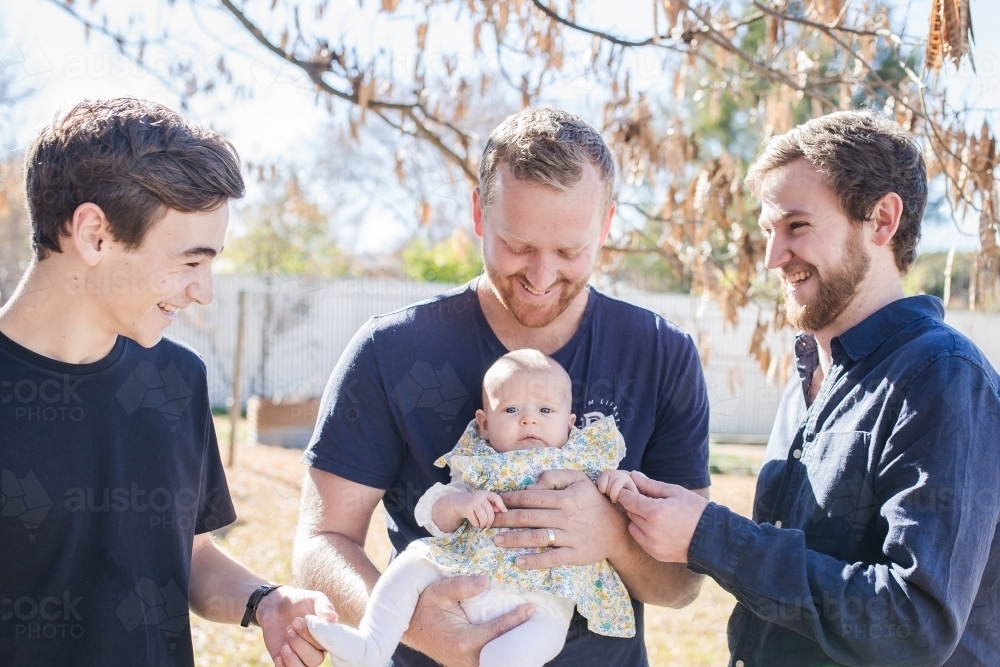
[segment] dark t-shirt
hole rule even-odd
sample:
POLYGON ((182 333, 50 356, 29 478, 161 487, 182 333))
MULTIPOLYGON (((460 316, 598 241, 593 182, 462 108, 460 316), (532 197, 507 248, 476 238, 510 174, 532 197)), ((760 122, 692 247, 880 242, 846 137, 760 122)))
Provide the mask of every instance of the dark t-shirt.
MULTIPOLYGON (((393 313, 373 318, 358 332, 336 366, 326 389, 317 428, 303 460, 309 465, 360 484, 387 490, 383 501, 390 518, 389 536, 397 552, 428 533, 417 525, 413 513, 417 500, 434 482, 448 483, 449 472, 432 464, 441 455, 451 450, 481 404, 481 382, 487 368, 508 351, 487 323, 478 300, 475 279, 467 285, 393 313)), ((616 300, 590 288, 590 298, 579 328, 570 341, 552 356, 568 371, 573 383, 573 408, 579 426, 613 414, 628 448, 620 469, 643 471, 648 477, 692 488, 708 487, 708 402, 698 354, 689 336, 653 312, 616 300)), ((610 665, 635 667, 646 664, 641 605, 634 601, 638 630, 634 639, 610 638, 588 632, 585 619, 576 614, 564 650, 550 665, 610 665)), ((399 667, 434 664, 403 646, 394 659, 399 667)))
POLYGON ((148 350, 121 336, 108 357, 90 364, 66 364, 35 354, 0 334, 0 470, 2 474, 2 510, 0 514, 0 665, 106 665, 193 666, 187 599, 193 536, 234 522, 235 518, 211 420, 204 363, 192 350, 168 338, 148 350))

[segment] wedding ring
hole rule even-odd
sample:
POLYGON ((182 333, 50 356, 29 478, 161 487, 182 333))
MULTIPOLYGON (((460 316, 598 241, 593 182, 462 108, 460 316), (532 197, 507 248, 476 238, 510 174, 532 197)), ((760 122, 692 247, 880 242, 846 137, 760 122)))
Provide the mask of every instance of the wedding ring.
POLYGON ((547 529, 548 536, 548 540, 547 547, 550 548, 554 546, 556 537, 555 538, 555 533, 553 529, 547 529))

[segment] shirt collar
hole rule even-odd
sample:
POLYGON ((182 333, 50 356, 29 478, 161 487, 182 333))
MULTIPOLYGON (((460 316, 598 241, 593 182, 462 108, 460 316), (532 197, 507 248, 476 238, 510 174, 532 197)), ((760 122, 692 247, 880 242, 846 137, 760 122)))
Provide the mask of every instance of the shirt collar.
MULTIPOLYGON (((853 362, 870 354, 896 332, 917 320, 928 317, 943 321, 944 309, 942 301, 935 296, 921 295, 897 300, 880 309, 855 326, 834 339, 853 362)), ((797 336, 795 344, 796 365, 806 394, 813 374, 819 362, 817 342, 812 334, 802 333, 797 336)))
POLYGON ((930 317, 940 321, 944 316, 943 302, 935 296, 921 295, 897 300, 880 309, 858 324, 835 339, 839 341, 845 352, 852 360, 856 361, 870 354, 895 333, 919 319, 930 317))

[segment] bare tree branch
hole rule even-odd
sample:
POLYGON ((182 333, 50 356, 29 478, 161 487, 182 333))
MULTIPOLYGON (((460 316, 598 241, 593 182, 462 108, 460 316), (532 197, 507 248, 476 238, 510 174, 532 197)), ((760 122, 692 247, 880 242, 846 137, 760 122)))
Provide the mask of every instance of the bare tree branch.
MULTIPOLYGON (((468 155, 464 157, 446 144, 441 136, 428 127, 427 122, 444 127, 458 135, 463 146, 469 146, 472 138, 449 121, 433 116, 419 100, 406 103, 375 99, 366 100, 366 106, 376 112, 391 110, 400 111, 418 127, 417 132, 407 132, 402 125, 393 122, 383 113, 375 114, 396 129, 425 140, 437 148, 447 158, 459 167, 472 182, 478 182, 478 173, 471 167, 468 155)), ((223 4, 254 38, 272 53, 304 71, 317 88, 340 99, 356 104, 361 102, 356 83, 353 90, 348 92, 331 85, 323 78, 324 73, 332 71, 332 63, 338 60, 337 54, 330 53, 325 61, 301 60, 268 39, 260 29, 230 0, 220 0, 223 4)))

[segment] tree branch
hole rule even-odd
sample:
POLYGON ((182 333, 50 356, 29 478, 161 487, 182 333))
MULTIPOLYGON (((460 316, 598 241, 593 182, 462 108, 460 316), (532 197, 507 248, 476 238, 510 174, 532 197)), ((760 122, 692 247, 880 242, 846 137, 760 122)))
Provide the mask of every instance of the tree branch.
MULTIPOLYGON (((52 4, 67 13, 84 26, 88 31, 92 30, 105 36, 115 42, 121 55, 134 63, 176 94, 183 104, 187 94, 177 89, 173 81, 163 75, 158 71, 146 64, 142 58, 141 54, 146 45, 152 43, 142 40, 136 43, 126 39, 121 35, 113 32, 104 26, 92 22, 81 15, 68 4, 57 0, 49 0, 52 4), (139 49, 140 55, 136 56, 128 55, 125 50, 126 46, 130 46, 139 49)), ((153 43, 160 44, 159 40, 153 43)))
MULTIPOLYGON (((447 128, 459 135, 466 146, 470 142, 471 138, 448 121, 440 119, 429 113, 424 105, 418 101, 406 103, 373 99, 366 101, 366 107, 372 110, 384 121, 396 129, 428 141, 459 167, 472 182, 478 182, 478 174, 471 167, 468 161, 444 143, 442 137, 430 130, 427 126, 417 115, 417 110, 428 121, 447 128), (401 112, 412 121, 417 128, 417 132, 407 132, 402 126, 391 121, 385 114, 381 112, 387 110, 393 110, 401 112)), ((360 106, 360 99, 356 89, 349 92, 337 88, 331 85, 323 78, 323 74, 331 70, 329 60, 326 64, 302 60, 273 43, 231 0, 221 0, 221 2, 256 40, 275 55, 304 71, 317 88, 331 95, 360 106)))
POLYGON ((873 30, 865 30, 842 26, 837 24, 825 24, 794 16, 768 7, 758 0, 753 0, 752 4, 765 13, 771 16, 817 29, 828 33, 834 30, 854 34, 860 36, 867 36, 891 38, 892 33, 889 29, 873 30))
POLYGON ((683 8, 691 12, 705 27, 707 37, 717 45, 746 62, 750 67, 769 80, 779 83, 810 97, 833 109, 838 107, 825 96, 817 92, 799 84, 784 73, 758 63, 753 57, 734 44, 714 27, 707 18, 696 11, 687 0, 677 0, 683 8))

